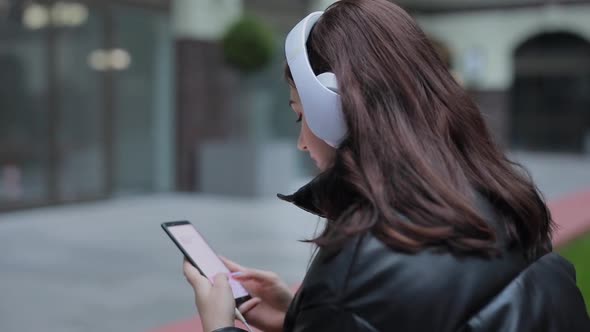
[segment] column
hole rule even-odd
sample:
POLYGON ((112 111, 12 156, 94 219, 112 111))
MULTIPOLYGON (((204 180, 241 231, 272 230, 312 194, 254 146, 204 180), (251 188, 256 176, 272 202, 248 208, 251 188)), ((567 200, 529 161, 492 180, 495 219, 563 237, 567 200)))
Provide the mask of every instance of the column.
POLYGON ((227 28, 242 14, 243 8, 242 0, 172 0, 172 23, 175 36, 176 70, 176 189, 186 191, 198 190, 199 185, 197 180, 198 168, 198 145, 206 139, 220 139, 226 137, 229 133, 232 120, 230 116, 232 98, 227 97, 236 89, 236 76, 224 65, 221 46, 219 42, 227 28))

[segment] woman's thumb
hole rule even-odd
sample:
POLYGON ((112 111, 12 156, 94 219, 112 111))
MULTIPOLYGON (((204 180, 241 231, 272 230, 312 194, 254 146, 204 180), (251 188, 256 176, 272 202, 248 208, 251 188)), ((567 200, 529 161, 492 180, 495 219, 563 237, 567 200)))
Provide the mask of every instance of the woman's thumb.
POLYGON ((256 306, 262 302, 260 298, 255 297, 247 301, 241 305, 240 304, 239 310, 242 314, 246 315, 249 311, 256 307, 256 306))

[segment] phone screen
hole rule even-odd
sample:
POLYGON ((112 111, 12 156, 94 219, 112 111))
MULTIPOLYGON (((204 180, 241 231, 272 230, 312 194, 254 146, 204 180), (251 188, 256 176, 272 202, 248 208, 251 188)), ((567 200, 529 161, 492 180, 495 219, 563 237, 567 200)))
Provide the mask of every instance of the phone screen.
MULTIPOLYGON (((213 283, 213 277, 220 273, 230 274, 229 270, 205 241, 192 224, 182 224, 167 227, 170 234, 175 238, 178 245, 182 246, 185 252, 192 260, 209 280, 213 283)), ((241 298, 249 295, 248 293, 240 283, 230 277, 229 282, 235 299, 241 298)))

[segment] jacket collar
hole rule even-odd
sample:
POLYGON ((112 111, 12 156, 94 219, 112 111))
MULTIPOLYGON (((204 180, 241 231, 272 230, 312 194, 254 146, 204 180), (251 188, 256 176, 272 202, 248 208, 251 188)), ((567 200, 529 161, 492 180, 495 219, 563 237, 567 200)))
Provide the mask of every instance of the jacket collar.
POLYGON ((318 193, 319 188, 323 185, 322 182, 323 182, 321 177, 316 177, 308 183, 299 189, 294 193, 289 195, 277 194, 277 197, 282 200, 291 203, 307 212, 311 213, 320 217, 325 218, 325 213, 323 213, 320 207, 320 203, 318 193))

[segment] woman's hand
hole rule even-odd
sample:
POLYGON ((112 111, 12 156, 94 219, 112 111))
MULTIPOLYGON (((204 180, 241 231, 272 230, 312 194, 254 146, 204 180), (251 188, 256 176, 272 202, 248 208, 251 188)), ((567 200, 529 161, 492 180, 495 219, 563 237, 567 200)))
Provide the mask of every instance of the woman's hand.
POLYGON ((293 298, 293 293, 286 284, 279 277, 276 273, 248 268, 241 266, 234 262, 222 257, 222 259, 232 273, 232 277, 243 285, 251 295, 252 299, 242 304, 239 309, 249 323, 258 329, 267 332, 282 331, 284 321, 287 310, 293 298))
POLYGON ((235 308, 235 302, 231 288, 228 281, 228 276, 223 274, 219 274, 214 277, 213 284, 185 259, 183 266, 184 274, 187 280, 192 286, 195 292, 196 305, 200 315, 204 331, 207 332, 226 327, 234 326, 235 308))

